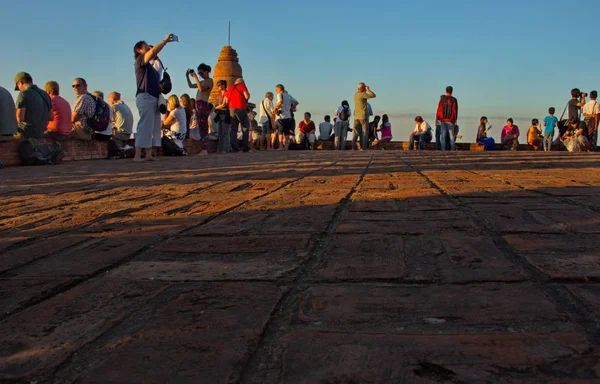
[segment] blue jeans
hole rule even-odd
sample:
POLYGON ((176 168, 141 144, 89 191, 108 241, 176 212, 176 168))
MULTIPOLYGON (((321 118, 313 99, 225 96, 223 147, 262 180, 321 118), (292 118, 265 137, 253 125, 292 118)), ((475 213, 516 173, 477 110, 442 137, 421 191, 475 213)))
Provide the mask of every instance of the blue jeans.
POLYGON ((446 139, 449 138, 450 142, 450 150, 455 150, 455 141, 454 128, 454 124, 447 122, 441 122, 440 133, 441 131, 441 150, 444 151, 446 150, 446 139))
POLYGON ((346 121, 338 120, 334 127, 334 132, 335 136, 334 147, 335 150, 344 150, 345 148, 346 139, 348 131, 349 123, 350 122, 346 121))
POLYGON ((415 141, 418 140, 418 149, 423 151, 425 142, 426 142, 428 138, 430 143, 431 139, 431 134, 429 133, 423 133, 425 134, 415 135, 411 135, 409 139, 409 150, 413 150, 415 141))

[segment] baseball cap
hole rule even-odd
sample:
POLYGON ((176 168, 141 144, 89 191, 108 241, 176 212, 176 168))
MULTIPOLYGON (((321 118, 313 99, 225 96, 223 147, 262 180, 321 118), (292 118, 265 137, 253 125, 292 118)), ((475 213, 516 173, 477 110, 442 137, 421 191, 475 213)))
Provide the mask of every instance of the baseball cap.
POLYGON ((18 91, 17 83, 27 77, 31 78, 31 77, 28 73, 24 72, 18 72, 14 79, 15 87, 15 91, 18 91))

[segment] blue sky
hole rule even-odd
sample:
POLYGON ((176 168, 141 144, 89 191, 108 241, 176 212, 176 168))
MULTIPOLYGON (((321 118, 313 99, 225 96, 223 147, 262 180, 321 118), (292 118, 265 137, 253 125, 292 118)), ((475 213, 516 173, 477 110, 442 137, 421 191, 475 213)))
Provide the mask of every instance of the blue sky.
POLYGON ((51 79, 61 83, 63 95, 71 102, 75 100, 70 85, 75 76, 85 77, 92 90, 120 91, 133 107, 135 87, 132 46, 141 38, 154 44, 171 31, 180 36, 181 42, 168 45, 161 56, 174 79, 174 94, 188 92, 184 76, 185 70, 204 61, 214 67, 222 46, 227 44, 227 21, 232 20, 232 46, 238 51, 246 80, 255 102, 278 83, 283 83, 301 104, 298 109, 311 111, 317 123, 324 113, 331 113, 343 98, 351 101, 358 81, 365 81, 379 96, 373 103, 376 113, 387 113, 407 127, 394 129, 403 135, 412 129, 408 116, 420 114, 431 121, 439 98, 446 85, 454 85, 462 119, 486 115, 497 118, 494 125, 503 124, 506 117, 512 116, 518 119, 543 118, 549 106, 555 106, 559 114, 569 98, 569 90, 576 86, 587 91, 600 87, 600 51, 597 46, 597 31, 600 2, 573 3, 565 0, 483 1, 413 1, 339 2, 307 0, 286 5, 273 1, 250 2, 244 1, 212 2, 104 1, 100 3, 67 0, 53 3, 31 0, 24 15, 18 2, 4 3, 0 18, 0 29, 3 35, 0 85, 12 90, 14 74, 22 70, 30 72, 39 86, 51 79))

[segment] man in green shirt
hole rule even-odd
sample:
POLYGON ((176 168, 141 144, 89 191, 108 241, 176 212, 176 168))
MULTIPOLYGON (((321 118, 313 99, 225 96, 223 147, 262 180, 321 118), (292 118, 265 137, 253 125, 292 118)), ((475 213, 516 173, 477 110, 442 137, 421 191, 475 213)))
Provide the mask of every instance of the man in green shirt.
POLYGON ((15 91, 20 91, 16 101, 16 115, 18 126, 18 131, 17 135, 24 138, 30 138, 41 139, 47 127, 48 121, 53 121, 54 117, 51 100, 47 93, 34 85, 30 74, 23 72, 19 72, 15 77, 15 91))
POLYGON ((353 150, 357 150, 356 141, 360 135, 361 150, 367 149, 369 144, 368 138, 369 138, 368 110, 367 99, 374 98, 377 96, 370 90, 371 89, 362 82, 358 84, 358 90, 354 97, 355 107, 353 134, 353 150))

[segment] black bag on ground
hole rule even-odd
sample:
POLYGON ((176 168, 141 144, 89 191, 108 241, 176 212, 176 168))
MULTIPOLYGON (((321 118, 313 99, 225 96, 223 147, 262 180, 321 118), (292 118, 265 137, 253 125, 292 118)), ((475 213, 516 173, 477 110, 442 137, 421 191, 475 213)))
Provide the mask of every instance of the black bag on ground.
POLYGON ((61 163, 65 153, 60 143, 56 142, 49 144, 39 144, 36 139, 27 139, 20 143, 18 150, 20 160, 23 165, 45 165, 49 164, 56 165, 61 163))
POLYGON ((126 146, 126 143, 123 141, 114 139, 108 140, 107 147, 108 153, 107 157, 110 159, 133 158, 135 153, 135 149, 130 146, 126 146))
POLYGON ((163 136, 161 140, 162 149, 165 156, 183 156, 186 154, 185 153, 182 148, 181 148, 170 138, 166 136, 163 136))

